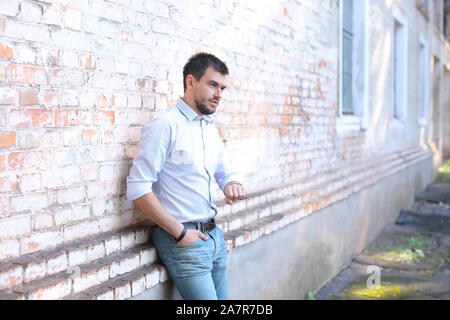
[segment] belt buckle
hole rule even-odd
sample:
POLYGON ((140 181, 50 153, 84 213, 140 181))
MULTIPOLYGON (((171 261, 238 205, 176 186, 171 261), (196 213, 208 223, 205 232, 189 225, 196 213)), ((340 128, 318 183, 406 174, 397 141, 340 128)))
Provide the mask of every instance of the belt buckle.
POLYGON ((216 225, 214 219, 211 219, 205 222, 201 223, 200 222, 201 232, 204 233, 208 232, 214 229, 216 225))

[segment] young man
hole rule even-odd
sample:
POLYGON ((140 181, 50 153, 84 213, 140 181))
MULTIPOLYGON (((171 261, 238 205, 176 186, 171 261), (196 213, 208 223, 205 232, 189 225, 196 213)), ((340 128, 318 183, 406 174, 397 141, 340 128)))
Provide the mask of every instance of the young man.
POLYGON ((183 69, 184 87, 184 97, 180 98, 175 106, 161 113, 143 127, 137 153, 127 180, 127 198, 133 200, 145 215, 157 225, 153 231, 153 240, 159 256, 167 268, 175 285, 184 299, 227 299, 227 249, 222 232, 215 224, 214 217, 218 214, 213 191, 213 184, 215 180, 226 196, 225 201, 229 205, 245 196, 245 189, 239 182, 238 174, 230 170, 224 159, 224 146, 210 115, 216 111, 227 83, 228 67, 213 54, 199 53, 190 58, 183 69))

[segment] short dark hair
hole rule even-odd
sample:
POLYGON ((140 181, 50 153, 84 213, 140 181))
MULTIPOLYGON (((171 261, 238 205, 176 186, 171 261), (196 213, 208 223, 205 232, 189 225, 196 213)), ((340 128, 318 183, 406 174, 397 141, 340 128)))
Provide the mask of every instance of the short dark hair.
POLYGON ((228 69, 225 63, 220 60, 220 59, 213 55, 208 53, 200 52, 190 57, 188 61, 185 65, 183 69, 183 80, 184 90, 185 92, 187 87, 186 84, 186 79, 189 74, 192 74, 197 81, 201 79, 205 72, 208 67, 212 67, 218 72, 224 75, 228 75, 228 69))

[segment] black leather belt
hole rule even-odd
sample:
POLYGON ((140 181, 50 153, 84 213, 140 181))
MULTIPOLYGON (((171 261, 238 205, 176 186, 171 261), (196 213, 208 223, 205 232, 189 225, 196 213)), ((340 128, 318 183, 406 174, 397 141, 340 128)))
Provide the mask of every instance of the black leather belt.
POLYGON ((216 226, 215 220, 216 219, 212 218, 204 222, 186 222, 182 224, 185 226, 189 229, 194 229, 199 230, 203 233, 206 233, 212 231, 216 226))

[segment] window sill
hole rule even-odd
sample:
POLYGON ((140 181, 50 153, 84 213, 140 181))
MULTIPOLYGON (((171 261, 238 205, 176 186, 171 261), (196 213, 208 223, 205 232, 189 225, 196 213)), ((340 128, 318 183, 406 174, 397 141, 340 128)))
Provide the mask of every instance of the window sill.
POLYGON ((418 125, 421 126, 427 126, 428 124, 428 122, 426 118, 424 117, 420 117, 418 120, 418 125))
POLYGON ((363 130, 364 130, 362 123, 363 123, 363 118, 359 116, 351 115, 343 115, 337 118, 337 120, 336 125, 337 133, 340 134, 359 132, 363 130))
POLYGON ((405 121, 402 120, 397 118, 393 118, 390 122, 390 127, 394 129, 404 129, 405 125, 405 121))

